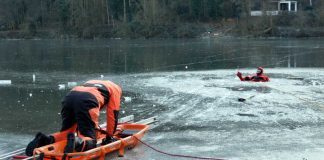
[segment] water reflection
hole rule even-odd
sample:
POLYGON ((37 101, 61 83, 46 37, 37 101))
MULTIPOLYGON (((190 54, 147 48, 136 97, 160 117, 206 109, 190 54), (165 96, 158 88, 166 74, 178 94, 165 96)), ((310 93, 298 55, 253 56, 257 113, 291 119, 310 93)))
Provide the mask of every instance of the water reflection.
POLYGON ((119 73, 158 71, 195 70, 254 67, 256 66, 273 67, 324 67, 320 60, 324 57, 321 53, 324 47, 320 39, 308 40, 294 40, 280 39, 276 40, 220 39, 191 39, 187 40, 182 40, 1 40, 0 47, 0 67, 5 70, 32 71, 62 71, 92 73, 90 72, 119 73))

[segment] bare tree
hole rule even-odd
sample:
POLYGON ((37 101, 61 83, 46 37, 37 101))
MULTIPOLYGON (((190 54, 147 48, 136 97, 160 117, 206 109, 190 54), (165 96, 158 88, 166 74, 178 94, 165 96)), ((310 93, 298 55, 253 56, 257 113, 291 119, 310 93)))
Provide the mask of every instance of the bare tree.
POLYGON ((123 3, 124 7, 122 8, 124 8, 123 12, 124 10, 123 14, 124 12, 124 16, 123 20, 125 24, 127 22, 126 13, 126 0, 123 0, 123 3))

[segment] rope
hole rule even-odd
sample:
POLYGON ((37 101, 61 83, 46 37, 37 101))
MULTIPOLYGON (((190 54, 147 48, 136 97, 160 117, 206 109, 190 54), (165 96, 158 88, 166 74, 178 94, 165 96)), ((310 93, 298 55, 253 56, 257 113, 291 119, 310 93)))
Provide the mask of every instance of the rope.
POLYGON ((174 157, 187 158, 194 159, 209 160, 226 160, 221 158, 216 158, 202 157, 194 156, 186 155, 174 154, 165 152, 157 149, 146 143, 142 141, 138 138, 136 136, 132 136, 144 145, 159 153, 170 156, 174 157))
MULTIPOLYGON (((163 66, 154 67, 149 69, 151 71, 170 68, 174 67, 185 66, 189 66, 198 64, 202 64, 216 62, 221 62, 237 60, 242 59, 254 58, 261 57, 265 58, 266 57, 274 57, 271 55, 256 56, 252 55, 254 56, 250 56, 234 57, 226 58, 222 59, 206 60, 196 62, 192 62, 179 64, 163 66)), ((293 54, 280 57, 278 62, 262 65, 261 66, 265 67, 274 66, 278 65, 289 60, 286 59, 291 56, 297 56, 304 55, 313 54, 316 52, 312 52, 313 51, 309 52, 305 52, 297 54, 293 54)), ((208 57, 216 57, 222 54, 217 54, 219 55, 209 56, 205 56, 208 57)))
MULTIPOLYGON (((214 62, 222 62, 236 60, 241 59, 245 59, 258 57, 260 56, 244 56, 244 57, 228 58, 222 59, 208 60, 195 62, 187 63, 178 64, 174 65, 162 66, 158 67, 150 68, 150 70, 156 70, 169 68, 181 66, 187 66, 199 64, 202 64, 214 62)), ((262 56, 265 57, 272 57, 270 56, 262 56)))
MULTIPOLYGON (((147 68, 146 71, 157 71, 162 69, 166 69, 176 67, 185 66, 189 66, 199 64, 203 64, 215 62, 223 62, 236 60, 243 59, 253 58, 262 57, 264 58, 269 57, 274 57, 271 55, 264 55, 260 56, 260 55, 258 56, 252 56, 234 57, 224 58, 220 59, 208 60, 204 60, 195 62, 191 62, 178 64, 170 65, 147 68)), ((286 62, 288 57, 291 56, 297 56, 310 54, 314 54, 316 52, 312 52, 312 51, 310 52, 305 52, 297 54, 293 54, 284 56, 281 57, 277 62, 263 65, 258 65, 260 66, 267 67, 279 65, 284 62, 286 62)), ((216 54, 216 55, 197 57, 192 57, 195 58, 203 58, 203 59, 216 57, 225 54, 216 54)), ((114 65, 110 64, 111 66, 119 68, 123 68, 126 66, 124 65, 114 65)), ((229 53, 232 53, 236 51, 237 50, 231 50, 233 51, 229 51, 229 53)))
POLYGON ((275 66, 287 61, 289 60, 287 58, 291 56, 298 56, 302 55, 313 54, 313 52, 305 52, 303 53, 295 54, 283 56, 281 58, 280 57, 278 62, 268 64, 262 65, 264 67, 275 66))

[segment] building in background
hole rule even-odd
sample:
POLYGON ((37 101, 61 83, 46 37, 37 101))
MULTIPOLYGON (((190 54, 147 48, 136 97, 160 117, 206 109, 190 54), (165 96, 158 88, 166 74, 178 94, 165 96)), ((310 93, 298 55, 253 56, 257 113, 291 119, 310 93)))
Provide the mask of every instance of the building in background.
MULTIPOLYGON (((267 1, 257 0, 251 3, 251 16, 261 16, 264 14, 268 15, 269 16, 274 16, 278 15, 283 12, 297 12, 298 10, 298 1, 296 0, 279 0, 267 1)), ((311 1, 310 2, 311 4, 311 1)))

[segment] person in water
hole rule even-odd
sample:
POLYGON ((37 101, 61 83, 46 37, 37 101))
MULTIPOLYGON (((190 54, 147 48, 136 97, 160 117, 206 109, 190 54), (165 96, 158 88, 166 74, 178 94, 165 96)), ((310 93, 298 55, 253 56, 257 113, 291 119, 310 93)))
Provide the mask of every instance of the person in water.
POLYGON ((267 75, 263 74, 264 71, 262 67, 258 67, 257 69, 257 73, 251 76, 249 76, 243 77, 241 72, 237 72, 237 74, 236 74, 242 82, 243 81, 247 81, 262 82, 267 82, 269 81, 269 77, 267 75))
POLYGON ((46 135, 40 132, 36 134, 35 138, 27 145, 25 152, 27 156, 32 156, 35 148, 50 144, 67 139, 67 144, 64 150, 64 153, 70 153, 74 151, 80 152, 95 148, 97 143, 96 136, 96 130, 100 130, 99 125, 99 111, 106 107, 106 131, 107 137, 103 140, 102 145, 104 145, 114 141, 113 136, 117 126, 118 116, 122 91, 120 87, 111 81, 95 80, 90 80, 83 84, 84 85, 74 87, 65 97, 62 102, 62 107, 61 114, 63 122, 60 132, 55 133, 50 135, 46 135), (77 137, 74 136, 76 131, 77 137))

